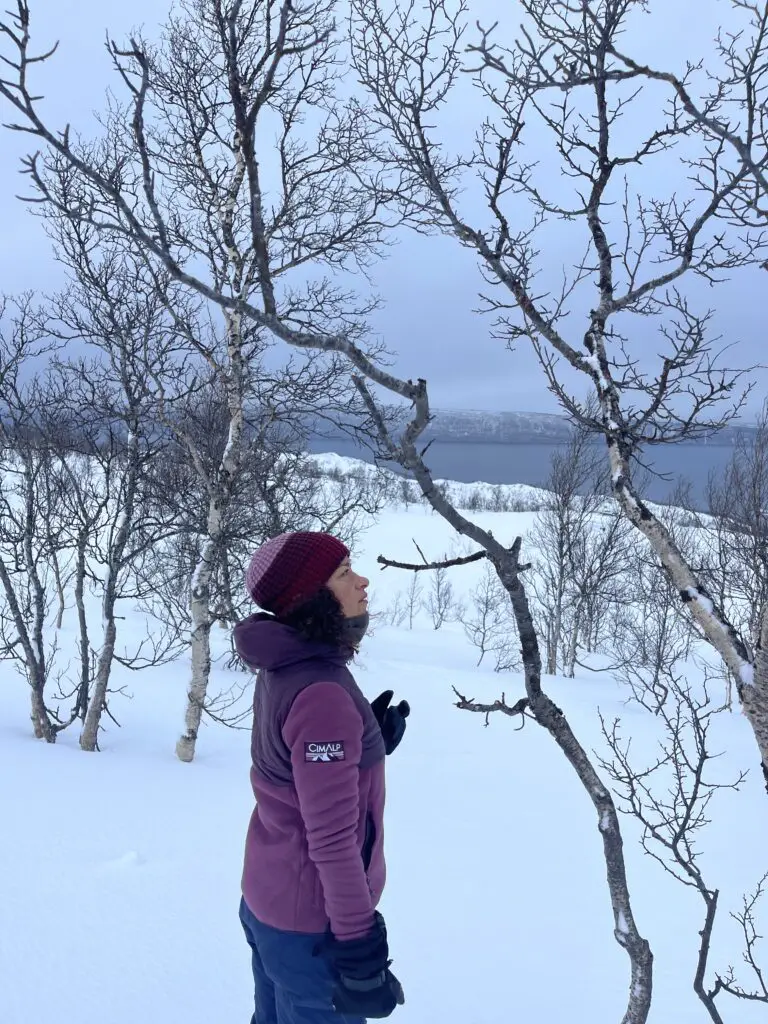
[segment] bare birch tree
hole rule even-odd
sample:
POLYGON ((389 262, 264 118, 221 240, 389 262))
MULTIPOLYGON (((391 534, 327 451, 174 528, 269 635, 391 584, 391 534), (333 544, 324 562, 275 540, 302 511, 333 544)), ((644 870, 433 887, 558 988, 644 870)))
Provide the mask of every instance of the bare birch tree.
POLYGON ((669 85, 674 101, 673 111, 678 121, 692 123, 708 141, 708 153, 728 154, 720 163, 721 179, 732 186, 718 215, 730 225, 765 228, 768 224, 768 42, 768 4, 763 0, 729 0, 730 11, 723 18, 723 26, 715 38, 713 68, 706 68, 702 88, 697 88, 703 77, 696 75, 704 63, 687 61, 684 74, 676 74, 632 58, 616 38, 609 40, 609 51, 620 67, 636 78, 669 85))
POLYGON ((446 621, 450 621, 453 616, 455 600, 453 590, 453 585, 448 576, 447 569, 441 569, 435 571, 431 578, 431 585, 426 604, 434 630, 436 631, 442 628, 446 621))
POLYGON ((423 588, 418 576, 413 576, 411 580, 405 596, 405 606, 407 610, 407 620, 409 630, 413 630, 414 623, 417 615, 423 607, 423 588))
POLYGON ((609 641, 613 612, 626 598, 624 583, 631 550, 628 533, 631 529, 613 503, 606 503, 585 536, 581 559, 576 559, 572 581, 575 600, 563 662, 565 674, 573 678, 581 652, 593 653, 599 650, 609 641))
MULTIPOLYGON (((726 197, 715 213, 729 227, 764 230, 768 225, 768 6, 765 0, 731 0, 727 28, 720 31, 715 41, 717 68, 706 75, 704 88, 697 91, 695 74, 699 67, 689 62, 681 75, 632 58, 617 40, 611 40, 609 50, 621 68, 638 79, 668 85, 672 95, 671 111, 677 124, 687 118, 708 142, 706 159, 716 160, 726 197)), ((734 679, 745 711, 753 725, 761 752, 763 771, 768 783, 768 604, 763 604, 758 619, 750 623, 752 643, 747 645, 716 605, 708 633, 726 662, 730 676, 734 679)), ((691 163, 697 181, 704 162, 691 163)), ((761 269, 768 270, 768 261, 760 262, 761 269)))
POLYGON ((567 445, 552 455, 550 473, 544 486, 544 504, 537 514, 528 542, 538 551, 531 585, 537 600, 537 611, 545 629, 548 674, 556 674, 559 668, 572 677, 581 645, 588 645, 600 627, 600 619, 612 599, 612 584, 626 569, 626 537, 621 521, 613 514, 603 456, 594 443, 594 435, 577 425, 567 445))
POLYGON ((72 285, 56 299, 47 326, 50 333, 63 340, 85 342, 94 356, 57 364, 61 392, 85 427, 86 455, 99 470, 101 520, 88 541, 88 578, 100 588, 103 631, 80 741, 83 750, 96 751, 102 715, 106 709, 111 673, 116 659, 134 667, 160 664, 174 647, 162 625, 145 638, 136 650, 119 653, 117 604, 121 599, 141 597, 140 567, 154 546, 175 530, 173 515, 160 507, 151 492, 149 466, 166 441, 157 429, 154 381, 177 381, 179 374, 179 342, 166 317, 152 277, 138 262, 113 249, 96 256, 86 235, 71 235, 58 231, 59 254, 72 270, 72 285))
POLYGON ((38 412, 44 388, 35 384, 35 374, 52 348, 40 326, 32 295, 15 300, 0 297, 0 586, 0 641, 4 657, 18 662, 30 687, 31 719, 35 736, 52 744, 60 731, 73 723, 77 712, 58 713, 51 705, 47 692, 56 652, 56 635, 50 627, 50 615, 59 581, 53 571, 54 558, 59 568, 66 557, 67 537, 53 525, 56 521, 53 478, 55 470, 40 427, 38 412))
POLYGON ((483 299, 500 338, 510 344, 527 339, 538 357, 548 386, 570 415, 606 440, 613 494, 628 519, 650 542, 686 607, 734 674, 742 706, 753 728, 768 788, 768 616, 761 623, 760 646, 751 650, 641 496, 632 461, 648 447, 708 436, 738 413, 744 402, 743 371, 732 371, 715 347, 709 309, 699 309, 684 288, 695 277, 714 284, 728 273, 757 265, 766 257, 759 225, 728 226, 751 186, 755 160, 745 159, 734 167, 725 140, 709 145, 698 121, 677 96, 650 127, 645 117, 631 117, 644 95, 644 74, 614 53, 630 16, 645 11, 643 0, 579 0, 565 5, 549 0, 521 0, 524 27, 508 44, 494 29, 482 30, 466 45, 468 4, 462 0, 428 0, 424 15, 417 18, 413 4, 354 0, 352 56, 355 69, 370 98, 369 119, 379 134, 374 154, 398 212, 420 230, 440 230, 476 253, 488 286, 483 299), (486 104, 472 148, 452 153, 434 129, 466 71, 486 104), (680 178, 664 171, 665 194, 642 179, 648 168, 679 154, 680 178), (639 343, 653 331, 662 345, 656 364, 643 370, 636 358, 639 343), (535 131, 540 149, 551 144, 563 173, 552 175, 549 161, 536 163, 525 144, 535 131), (470 181, 482 191, 486 211, 477 218, 463 200, 470 181), (593 417, 569 386, 579 378, 596 399, 599 414, 593 417), (560 225, 556 255, 539 244, 545 226, 560 225), (570 250, 585 253, 563 269, 561 253, 570 250))
MULTIPOLYGON (((41 506, 43 535, 48 538, 47 549, 51 551, 51 538, 58 536, 65 558, 49 557, 55 581, 59 606, 56 617, 56 628, 61 630, 70 599, 74 602, 76 618, 77 671, 73 673, 72 668, 58 675, 58 700, 71 702, 71 716, 84 722, 89 706, 95 657, 90 638, 92 624, 89 620, 87 597, 93 584, 93 572, 90 558, 95 540, 108 522, 110 494, 94 452, 98 450, 102 425, 93 422, 71 399, 70 389, 59 364, 49 362, 40 375, 33 395, 38 444, 46 453, 52 469, 45 477, 46 502, 41 506)), ((51 321, 49 306, 41 320, 47 328, 51 321)))
POLYGON ((711 819, 710 805, 720 792, 740 788, 745 772, 727 783, 718 779, 712 769, 717 760, 710 733, 726 706, 711 699, 707 669, 701 687, 689 682, 685 665, 673 660, 654 679, 638 680, 634 690, 635 701, 655 718, 660 730, 659 755, 648 765, 630 753, 630 741, 623 736, 620 721, 602 722, 604 736, 612 754, 600 762, 617 787, 623 806, 642 824, 642 848, 682 885, 695 889, 704 904, 704 917, 692 985, 714 1024, 725 1024, 716 999, 724 993, 746 1000, 768 1003, 766 979, 759 961, 756 910, 768 876, 763 876, 752 893, 744 897, 742 912, 732 914, 740 924, 744 940, 743 958, 756 983, 753 989, 740 984, 733 968, 715 974, 714 981, 709 981, 711 946, 716 927, 721 892, 710 884, 701 861, 701 839, 711 819), (663 686, 667 699, 659 702, 659 686, 663 686))
POLYGON ((54 743, 57 733, 79 719, 85 722, 90 703, 94 655, 91 645, 86 601, 87 591, 100 577, 94 570, 92 556, 109 524, 109 504, 115 498, 95 455, 99 452, 104 424, 89 422, 89 415, 78 402, 71 376, 64 382, 61 365, 32 359, 25 367, 25 355, 32 356, 35 340, 45 335, 49 357, 52 318, 49 307, 33 308, 27 300, 20 305, 13 349, 5 348, 3 388, 0 399, 4 455, 1 528, 3 551, 11 556, 3 576, 7 606, 1 616, 8 654, 21 662, 31 687, 33 728, 37 736, 54 743), (69 595, 73 596, 76 614, 77 672, 59 667, 62 653, 56 632, 61 629, 69 595), (52 612, 54 592, 59 605, 54 619, 52 612))
POLYGON ((755 430, 748 435, 741 433, 737 439, 732 457, 719 478, 711 478, 708 489, 707 513, 714 522, 710 523, 712 544, 709 552, 705 554, 705 568, 703 573, 712 591, 722 593, 723 605, 753 648, 759 647, 760 626, 768 604, 768 404, 765 404, 755 430))
POLYGON ((651 560, 647 553, 637 551, 633 568, 628 574, 628 605, 616 616, 613 639, 607 650, 619 661, 614 670, 618 677, 626 683, 635 695, 642 694, 647 701, 653 693, 660 708, 669 697, 669 689, 665 681, 676 666, 691 656, 695 634, 690 621, 682 616, 677 606, 677 596, 673 587, 656 562, 651 560))
MULTIPOLYGON (((108 49, 128 102, 111 104, 101 140, 91 143, 46 127, 30 90, 30 4, 18 0, 14 14, 1 27, 15 53, 6 65, 13 77, 0 79, 0 92, 23 120, 18 126, 44 141, 46 153, 28 163, 30 179, 48 211, 129 250, 139 250, 161 280, 167 276, 223 308, 224 332, 214 347, 179 310, 179 296, 169 296, 168 312, 177 318, 177 330, 210 362, 226 388, 230 412, 229 440, 216 475, 221 486, 210 497, 207 544, 201 549, 192 594, 192 667, 183 734, 176 748, 180 759, 192 760, 208 680, 211 570, 220 539, 221 503, 242 465, 243 399, 253 344, 267 329, 285 340, 334 330, 359 340, 372 300, 359 299, 334 281, 335 272, 364 268, 383 243, 383 232, 394 217, 384 215, 374 182, 365 173, 364 123, 355 103, 341 98, 339 40, 334 31, 335 0, 310 0, 298 7, 287 0, 181 0, 157 47, 134 35, 124 46, 111 40, 108 49)), ((324 358, 333 366, 337 358, 326 345, 324 358)))
POLYGON ((488 654, 493 655, 495 671, 499 672, 521 667, 516 649, 519 645, 514 617, 511 608, 497 574, 491 565, 486 563, 480 580, 470 593, 470 602, 461 617, 465 635, 469 641, 479 651, 478 667, 488 654))

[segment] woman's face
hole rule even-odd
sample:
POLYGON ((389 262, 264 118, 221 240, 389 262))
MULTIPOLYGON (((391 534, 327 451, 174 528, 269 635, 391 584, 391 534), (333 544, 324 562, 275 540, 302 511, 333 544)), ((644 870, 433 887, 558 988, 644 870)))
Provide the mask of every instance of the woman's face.
POLYGON ((338 601, 346 618, 354 618, 365 613, 367 609, 367 588, 369 584, 369 580, 355 573, 352 569, 350 559, 346 558, 340 565, 328 581, 327 585, 338 601))

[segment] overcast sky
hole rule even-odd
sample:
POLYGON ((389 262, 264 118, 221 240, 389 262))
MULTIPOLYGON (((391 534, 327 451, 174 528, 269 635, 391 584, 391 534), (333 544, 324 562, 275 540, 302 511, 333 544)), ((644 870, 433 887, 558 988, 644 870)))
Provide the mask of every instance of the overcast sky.
MULTIPOLYGON (((474 313, 480 280, 473 257, 452 239, 406 236, 374 272, 375 286, 386 302, 374 325, 389 347, 398 353, 396 368, 406 376, 427 376, 434 406, 463 408, 558 411, 532 353, 522 344, 513 355, 491 336, 489 319, 474 313)), ((93 130, 92 112, 101 108, 108 83, 118 90, 104 46, 106 31, 119 39, 138 24, 153 36, 169 5, 159 0, 30 0, 34 36, 41 46, 60 40, 59 53, 41 72, 35 88, 46 96, 43 108, 51 124, 62 125, 68 121, 87 134, 93 130)), ((39 224, 13 195, 25 190, 25 180, 18 175, 19 158, 29 140, 5 131, 0 137, 0 291, 51 290, 62 284, 62 273, 51 258, 48 241, 39 224)), ((729 0, 655 0, 653 19, 643 19, 632 39, 632 53, 657 65, 680 71, 687 57, 695 60, 711 52, 711 42, 718 20, 730 15, 729 0)), ((715 290, 696 288, 698 306, 715 305, 717 330, 732 345, 728 362, 739 367, 767 360, 760 292, 765 293, 765 272, 743 274, 715 290)), ((471 137, 479 106, 476 95, 467 96, 452 112, 446 142, 462 145, 471 137)), ((633 354, 643 366, 651 366, 661 345, 645 323, 633 339, 633 354)), ((551 245, 546 260, 555 281, 569 252, 568 246, 551 245)), ((493 0, 470 0, 473 16, 481 17, 500 6, 493 0)), ((763 374, 749 411, 754 414, 768 388, 763 374)), ((577 345, 584 327, 575 321, 571 340, 577 345)), ((7 109, 0 105, 3 122, 9 119, 7 109)), ((664 183, 649 179, 655 188, 664 183)), ((559 173, 553 162, 550 173, 559 173)))

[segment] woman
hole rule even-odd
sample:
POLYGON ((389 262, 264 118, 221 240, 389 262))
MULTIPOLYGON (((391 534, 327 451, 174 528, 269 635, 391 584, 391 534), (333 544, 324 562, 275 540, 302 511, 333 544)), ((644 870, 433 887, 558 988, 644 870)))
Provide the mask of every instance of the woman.
POLYGON ((347 667, 368 627, 367 580, 352 571, 349 549, 331 534, 294 531, 271 539, 253 555, 245 579, 252 600, 264 610, 235 625, 234 638, 238 655, 258 676, 255 688, 251 780, 257 803, 247 834, 240 917, 251 950, 255 987, 255 1011, 251 1024, 362 1024, 367 1017, 387 1017, 403 999, 401 986, 390 970, 386 928, 376 908, 386 879, 383 850, 384 758, 400 742, 409 710, 406 702, 391 708, 391 690, 369 705, 347 667))

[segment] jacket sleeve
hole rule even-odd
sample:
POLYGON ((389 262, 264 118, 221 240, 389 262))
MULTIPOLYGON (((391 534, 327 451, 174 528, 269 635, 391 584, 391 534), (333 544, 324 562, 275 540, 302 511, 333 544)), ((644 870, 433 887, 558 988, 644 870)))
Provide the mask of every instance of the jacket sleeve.
POLYGON ((374 910, 357 836, 360 812, 359 767, 362 752, 363 720, 352 699, 341 686, 333 682, 317 682, 303 690, 294 702, 283 726, 283 737, 290 750, 294 781, 308 842, 309 854, 319 874, 327 913, 334 936, 341 940, 359 938, 367 934, 373 925, 374 910))

